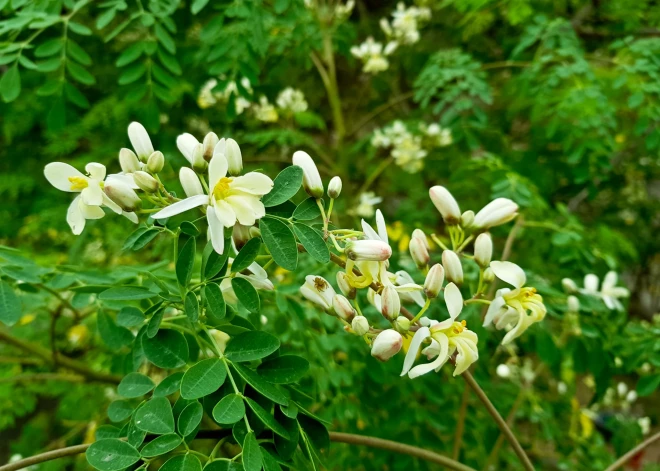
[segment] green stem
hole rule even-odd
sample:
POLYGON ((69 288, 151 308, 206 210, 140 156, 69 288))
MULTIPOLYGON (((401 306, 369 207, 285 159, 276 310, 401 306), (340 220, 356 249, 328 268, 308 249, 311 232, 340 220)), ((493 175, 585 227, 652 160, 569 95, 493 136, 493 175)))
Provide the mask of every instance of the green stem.
POLYGON ((411 321, 411 325, 412 325, 418 322, 419 320, 428 309, 430 305, 431 301, 431 298, 427 298, 425 304, 419 312, 413 317, 411 321))

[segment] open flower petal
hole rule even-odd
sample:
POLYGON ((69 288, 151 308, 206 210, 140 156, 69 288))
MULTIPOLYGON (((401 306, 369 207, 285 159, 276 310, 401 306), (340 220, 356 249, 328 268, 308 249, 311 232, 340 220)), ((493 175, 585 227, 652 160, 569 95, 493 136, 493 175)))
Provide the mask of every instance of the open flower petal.
POLYGON ((197 195, 177 202, 163 209, 152 216, 153 219, 163 219, 182 213, 186 211, 205 204, 209 202, 208 196, 204 195, 197 195))
POLYGON ((207 217, 209 237, 208 237, 211 241, 212 245, 214 249, 217 253, 222 254, 224 250, 224 227, 217 217, 214 210, 207 210, 207 217))
POLYGON ((522 287, 526 281, 526 276, 523 270, 519 266, 514 263, 506 261, 492 261, 490 266, 496 276, 500 279, 518 288, 522 287))
POLYGON ((414 335, 412 339, 405 357, 402 371, 401 376, 405 375, 409 372, 413 365, 422 342, 430 336, 430 331, 428 327, 420 327, 414 335))
POLYGON ((223 226, 228 227, 233 227, 236 223, 236 215, 233 208, 227 201, 223 200, 216 200, 214 206, 216 216, 223 226))
POLYGON ((55 162, 45 165, 44 174, 49 183, 59 190, 67 192, 78 192, 81 190, 71 190, 72 182, 68 179, 72 177, 86 179, 86 177, 79 171, 72 166, 68 164, 60 162, 55 162))
POLYGON ((231 185, 231 189, 236 189, 254 195, 264 195, 270 192, 274 184, 270 177, 258 172, 250 172, 234 179, 231 185))
POLYGON ((448 339, 444 334, 439 334, 434 337, 438 343, 440 348, 438 356, 436 357, 434 361, 429 363, 418 365, 411 369, 408 374, 409 378, 413 379, 417 377, 438 369, 441 368, 448 359, 448 354, 449 348, 448 343, 448 339))
POLYGON ((228 169, 228 163, 226 158, 223 153, 214 153, 209 164, 209 188, 212 193, 216 185, 220 179, 226 177, 228 169))
POLYGON ((450 317, 452 321, 456 319, 460 314, 462 310, 463 306, 463 298, 459 288, 453 283, 449 283, 445 289, 445 300, 450 317))

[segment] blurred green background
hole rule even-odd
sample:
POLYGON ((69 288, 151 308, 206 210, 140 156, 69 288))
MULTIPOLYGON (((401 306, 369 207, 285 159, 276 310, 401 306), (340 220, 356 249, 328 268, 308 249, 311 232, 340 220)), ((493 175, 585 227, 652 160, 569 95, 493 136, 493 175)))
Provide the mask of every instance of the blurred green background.
MULTIPOLYGON (((121 217, 90 221, 82 236, 72 236, 64 217, 70 200, 46 183, 43 165, 60 160, 81 169, 90 161, 102 162, 114 174, 120 147, 129 147, 126 128, 133 119, 142 122, 165 157, 169 184, 180 193, 176 172, 186 162, 175 146, 176 135, 187 131, 201 138, 210 130, 240 142, 246 167, 275 175, 300 148, 314 156, 325 180, 340 174, 345 186, 337 207, 341 225, 351 227, 380 207, 399 252, 392 260, 396 267, 412 267, 406 247, 413 228, 442 235, 444 227, 427 194, 430 185, 446 185, 464 209, 477 210, 495 197, 510 197, 522 207, 510 259, 524 267, 548 306, 548 317, 508 349, 479 327, 481 357, 473 372, 504 416, 513 409, 513 427, 539 469, 600 470, 658 427, 660 371, 660 238, 660 7, 649 1, 433 0, 405 3, 356 0, 355 4, 293 0, 147 1, 0 0, 0 202, 0 241, 41 266, 79 264, 98 274, 128 265, 154 263, 169 258, 170 245, 158 239, 138 256, 120 250, 132 224, 121 217), (588 272, 603 278, 611 269, 631 292, 624 311, 609 310, 597 296, 580 295, 581 312, 568 312, 561 280, 567 276, 579 284, 588 272), (368 52, 381 65, 376 74, 357 47, 370 37, 382 46, 368 52), (307 106, 292 107, 284 89, 301 90, 307 106), (402 143, 386 145, 381 137, 404 133, 402 143), (396 37, 397 26, 419 35, 396 37), (398 48, 386 54, 386 45, 395 39, 398 48), (380 25, 386 17, 394 31, 380 25), (445 133, 437 138, 432 124, 445 133), (374 207, 368 198, 382 198, 374 207)), ((315 273, 334 280, 334 268, 309 265, 298 276, 281 270, 271 274, 279 289, 267 299, 265 328, 276 333, 289 350, 303 353, 313 365, 303 388, 315 399, 315 412, 333 423, 330 429, 374 435, 452 454, 464 385, 446 371, 414 381, 399 378, 400 363, 380 364, 370 357, 366 347, 296 294, 304 274, 315 273)), ((14 380, 36 366, 9 346, 0 343, 0 461, 90 439, 113 393, 104 385, 14 380)), ((490 457, 499 433, 474 397, 469 397, 460 460, 480 469, 520 469, 506 442, 490 457)), ((120 358, 97 337, 94 319, 59 321, 55 335, 61 352, 122 373, 120 358)), ((405 456, 335 444, 325 456, 328 469, 438 469, 405 456)), ((13 333, 47 346, 49 298, 25 292, 25 316, 13 333)), ((2 278, 15 281, 16 254, 2 249, 2 278)), ((650 448, 632 469, 657 470, 660 450, 650 448)), ((493 230, 497 255, 502 251, 512 225, 493 230)), ((81 459, 43 464, 40 469, 85 468, 81 459)), ((472 305, 466 316, 476 327, 480 311, 472 305)))

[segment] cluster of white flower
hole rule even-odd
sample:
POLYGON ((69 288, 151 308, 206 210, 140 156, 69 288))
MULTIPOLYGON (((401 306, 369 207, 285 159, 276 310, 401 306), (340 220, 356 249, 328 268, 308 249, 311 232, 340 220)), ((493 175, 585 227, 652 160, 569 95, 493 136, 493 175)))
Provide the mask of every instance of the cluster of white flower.
POLYGON ((333 19, 338 22, 342 22, 349 18, 355 6, 355 0, 348 0, 346 3, 336 2, 333 10, 329 10, 326 4, 323 9, 319 9, 319 5, 317 0, 304 0, 304 4, 306 8, 317 13, 321 11, 324 15, 331 14, 333 19))
POLYGON ((401 120, 396 120, 390 125, 383 128, 379 128, 374 131, 371 141, 372 146, 390 150, 390 154, 396 164, 409 173, 415 173, 423 169, 423 160, 431 149, 450 145, 452 141, 451 131, 435 123, 428 125, 424 123, 420 124, 419 128, 421 135, 412 133, 401 120))
POLYGON ((419 27, 421 23, 428 21, 431 17, 431 10, 427 7, 422 7, 412 6, 406 7, 404 2, 397 3, 397 8, 392 14, 392 19, 391 23, 385 18, 381 19, 380 24, 383 31, 391 41, 395 41, 401 44, 409 45, 418 42, 420 38, 419 27))
POLYGON ((374 192, 369 191, 360 194, 357 206, 350 212, 355 215, 364 218, 370 218, 374 216, 376 209, 374 207, 382 202, 382 198, 377 196, 374 192))
POLYGON ((389 62, 387 58, 402 45, 411 45, 419 41, 420 35, 419 31, 420 23, 430 20, 431 14, 430 8, 413 6, 407 7, 401 1, 393 13, 391 22, 386 18, 382 18, 380 22, 381 27, 388 40, 384 47, 382 42, 377 42, 371 37, 358 46, 351 47, 351 54, 360 60, 363 65, 363 72, 372 74, 376 74, 389 68, 389 62))
MULTIPOLYGON (((409 246, 410 255, 425 279, 423 284, 416 283, 410 273, 402 270, 389 272, 392 251, 383 214, 376 210, 375 228, 362 219, 361 230, 346 229, 326 230, 336 249, 346 257, 344 271, 337 272, 336 281, 340 293, 323 277, 309 274, 300 290, 303 296, 340 320, 347 332, 364 337, 371 345, 371 355, 382 361, 387 361, 399 352, 405 343, 408 347, 401 374, 414 378, 439 369, 449 361, 455 364, 454 376, 462 373, 479 358, 476 333, 468 329, 465 321, 457 321, 465 305, 476 302, 490 304, 483 324, 507 331, 502 343, 506 344, 518 337, 534 323, 544 319, 546 309, 535 289, 525 286, 526 276, 520 267, 510 262, 492 260, 493 245, 488 230, 492 227, 507 223, 517 216, 518 207, 513 201, 503 198, 492 201, 475 215, 472 211, 461 212, 453 196, 444 187, 436 186, 429 190, 430 197, 448 227, 452 249, 433 236, 433 240, 443 249, 441 262, 431 266, 430 245, 426 236, 419 228, 413 232, 409 246), (462 252, 474 240, 474 255, 469 257, 479 266, 479 286, 471 298, 465 299, 460 287, 464 284, 462 252), (373 326, 359 305, 358 290, 366 290, 366 298, 391 327, 383 330, 373 326), (448 319, 439 321, 425 316, 433 300, 443 294, 448 319), (512 285, 514 289, 499 289, 492 301, 483 299, 486 289, 497 278, 512 285), (419 350, 430 362, 414 366, 419 350), (421 308, 414 315, 405 308, 405 302, 421 308)), ((294 159, 294 163, 303 167, 307 192, 317 199, 323 197, 323 185, 314 162, 305 154, 304 158, 294 159)))
POLYGON ((618 281, 618 276, 616 272, 610 271, 605 276, 599 291, 599 279, 597 275, 593 274, 587 274, 584 279, 584 287, 580 289, 573 280, 566 278, 562 279, 562 284, 565 290, 572 295, 568 297, 568 308, 570 312, 579 312, 580 306, 579 300, 574 294, 582 294, 595 297, 600 299, 604 302, 608 309, 623 311, 624 307, 620 299, 629 297, 630 293, 628 289, 624 287, 616 286, 618 281))
MULTIPOLYGON (((279 121, 278 110, 286 115, 290 115, 308 110, 308 104, 302 91, 288 87, 280 92, 276 99, 277 107, 269 102, 268 98, 262 95, 256 103, 250 101, 239 92, 236 82, 230 81, 222 91, 213 91, 219 82, 215 79, 210 79, 204 85, 199 92, 197 101, 200 108, 205 109, 221 104, 227 104, 233 94, 236 114, 240 115, 247 110, 252 110, 255 118, 261 121, 270 123, 279 121)), ((244 77, 241 81, 241 87, 252 96, 253 92, 250 81, 244 77)))

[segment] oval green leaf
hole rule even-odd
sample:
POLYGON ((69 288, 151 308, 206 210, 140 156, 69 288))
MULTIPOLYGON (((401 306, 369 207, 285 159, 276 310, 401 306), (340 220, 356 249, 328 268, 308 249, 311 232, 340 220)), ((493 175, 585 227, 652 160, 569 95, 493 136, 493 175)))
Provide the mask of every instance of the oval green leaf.
POLYGON ((164 397, 174 393, 180 389, 180 384, 184 374, 183 372, 176 372, 162 380, 156 387, 153 393, 153 397, 164 397))
POLYGON ((177 448, 182 443, 182 438, 176 434, 167 434, 155 438, 155 439, 148 443, 142 448, 141 453, 142 457, 149 458, 159 456, 167 453, 177 448))
POLYGON ((206 314, 209 325, 217 325, 225 318, 226 312, 226 305, 220 286, 215 283, 208 283, 203 290, 204 298, 206 305, 206 314))
POLYGON ((86 450, 86 457, 89 464, 100 471, 120 471, 132 465, 140 460, 140 453, 132 446, 122 440, 109 438, 111 439, 103 439, 95 442, 86 450))
POLYGON ((260 394, 269 399, 281 405, 288 405, 289 400, 277 387, 263 379, 259 374, 243 365, 240 363, 233 363, 232 366, 241 377, 260 394))
POLYGON ((256 360, 264 358, 277 350, 280 345, 278 338, 265 332, 259 331, 248 331, 232 338, 226 347, 225 354, 229 359, 235 362, 242 362, 256 360))
POLYGON ((295 270, 297 266, 298 254, 296 239, 290 228, 283 222, 277 219, 270 217, 265 217, 260 220, 259 228, 260 228, 263 240, 272 255, 275 262, 281 267, 291 271, 295 270))
POLYGON ((273 416, 256 402, 252 398, 244 398, 252 410, 263 423, 270 429, 275 433, 285 439, 290 439, 289 434, 285 428, 278 422, 277 422, 273 416))
POLYGON ((104 291, 99 294, 99 299, 106 301, 127 301, 147 299, 157 296, 157 294, 144 287, 136 286, 124 286, 120 287, 114 287, 104 291))
POLYGON ((21 317, 21 305, 20 300, 11 286, 7 283, 0 280, 0 321, 1 321, 8 326, 14 325, 21 317))
POLYGON ((177 423, 180 435, 185 437, 193 434, 201 422, 203 414, 203 407, 199 402, 195 401, 185 407, 179 416, 177 423))
POLYGON ((243 442, 242 459, 245 471, 260 471, 262 468, 262 453, 254 432, 250 431, 245 437, 243 442))
POLYGON ((262 201, 265 207, 272 207, 283 203, 293 197, 301 187, 303 179, 303 171, 301 167, 293 165, 281 171, 274 180, 274 185, 270 192, 263 197, 262 201))
POLYGON ((238 277, 236 277, 231 279, 231 285, 240 303, 249 311, 253 313, 258 313, 260 310, 260 299, 257 291, 247 279, 238 277))
POLYGON ((304 358, 294 355, 283 355, 263 362, 258 368, 257 371, 261 377, 272 383, 279 384, 286 384, 296 382, 306 374, 309 369, 309 362, 304 358))
POLYGON ((314 229, 306 224, 296 223, 293 227, 294 233, 305 249, 315 260, 321 263, 328 263, 330 260, 330 252, 326 243, 321 235, 314 229))
POLYGON ((134 398, 142 396, 152 390, 155 386, 152 380, 148 377, 139 373, 130 373, 122 379, 118 387, 118 393, 122 396, 128 398, 134 398))
POLYGON ((181 367, 187 362, 189 355, 188 345, 184 336, 177 331, 166 329, 159 331, 153 338, 143 337, 142 342, 143 349, 146 357, 150 362, 159 367, 168 369, 181 367))
POLYGON ((179 252, 175 269, 178 282, 182 286, 186 287, 190 281, 194 265, 196 248, 196 240, 194 237, 190 237, 179 252))
POLYGON ((188 318, 192 323, 197 322, 199 315, 199 303, 197 297, 195 293, 190 290, 186 295, 184 302, 184 310, 188 318))
POLYGON ((186 371, 181 382, 181 396, 185 399, 197 399, 217 391, 223 384, 227 375, 226 368, 222 361, 217 358, 210 358, 199 362, 186 371))
POLYGON ((189 454, 176 456, 171 458, 167 461, 160 467, 159 471, 202 471, 202 466, 200 461, 195 455, 189 454))
POLYGON ((168 434, 174 432, 174 419, 171 404, 165 397, 156 397, 148 401, 139 408, 135 413, 135 425, 140 429, 150 433, 159 434, 168 434))
POLYGON ((321 217, 320 209, 317 203, 315 198, 310 197, 298 205, 294 211, 293 214, 294 219, 299 220, 312 220, 321 217))
POLYGON ((236 423, 244 417, 245 413, 245 406, 242 397, 237 394, 229 394, 219 401, 213 409, 212 414, 215 421, 220 424, 224 425, 236 423))
POLYGON ((255 260, 261 248, 261 240, 257 237, 256 237, 249 240, 236 256, 231 266, 231 272, 238 273, 249 267, 255 260))

